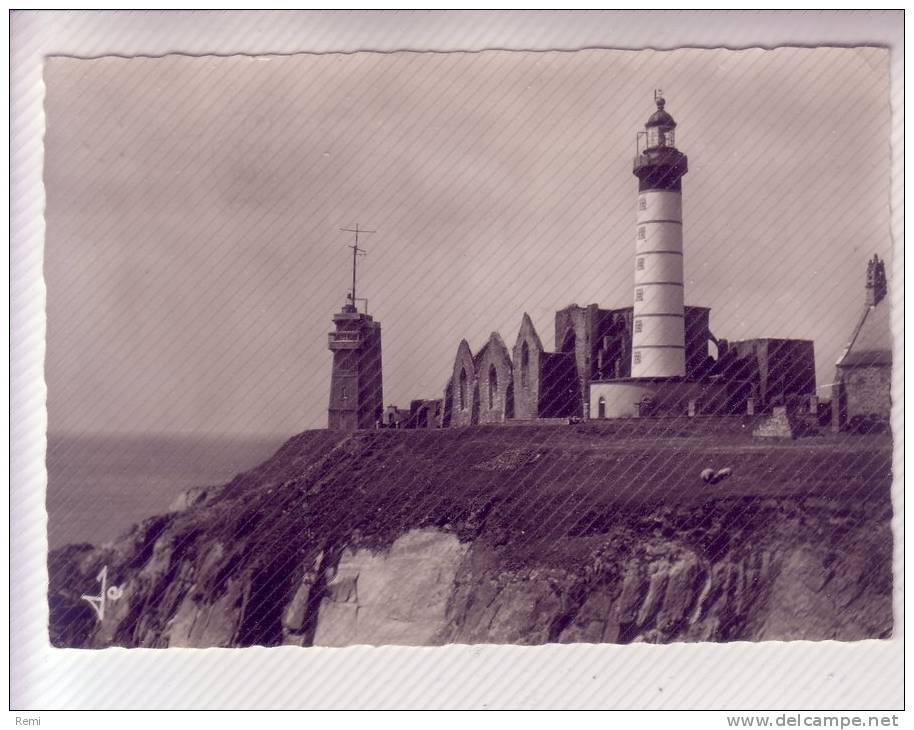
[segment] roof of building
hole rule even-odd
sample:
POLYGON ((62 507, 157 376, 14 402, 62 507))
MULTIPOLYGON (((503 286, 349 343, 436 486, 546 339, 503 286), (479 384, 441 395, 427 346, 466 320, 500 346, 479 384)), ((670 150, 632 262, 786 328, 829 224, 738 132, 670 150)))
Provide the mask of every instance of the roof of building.
POLYGON ((652 114, 645 126, 648 127, 658 127, 660 126, 672 128, 676 128, 676 122, 670 114, 664 110, 665 103, 665 99, 661 97, 656 99, 657 111, 652 114))
POLYGON ((853 367, 883 365, 892 365, 892 339, 889 314, 890 310, 887 304, 878 304, 866 307, 856 327, 849 345, 844 354, 837 363, 839 367, 853 367))

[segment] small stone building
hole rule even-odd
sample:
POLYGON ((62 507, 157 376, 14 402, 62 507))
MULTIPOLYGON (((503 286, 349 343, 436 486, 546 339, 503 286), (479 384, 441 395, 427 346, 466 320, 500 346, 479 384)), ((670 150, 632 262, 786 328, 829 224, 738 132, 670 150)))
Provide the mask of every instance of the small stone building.
POLYGON ((885 301, 887 284, 884 262, 875 256, 868 262, 864 310, 854 330, 848 347, 837 363, 832 393, 832 427, 836 430, 848 428, 868 430, 874 427, 883 428, 890 422, 891 410, 892 340, 889 303, 885 301))
POLYGON ((442 424, 443 403, 441 399, 418 399, 412 401, 410 407, 410 413, 406 425, 407 428, 418 429, 429 429, 440 428, 442 424))
POLYGON ((379 424, 381 428, 404 428, 410 415, 409 411, 402 409, 395 405, 389 405, 384 409, 382 418, 379 424))

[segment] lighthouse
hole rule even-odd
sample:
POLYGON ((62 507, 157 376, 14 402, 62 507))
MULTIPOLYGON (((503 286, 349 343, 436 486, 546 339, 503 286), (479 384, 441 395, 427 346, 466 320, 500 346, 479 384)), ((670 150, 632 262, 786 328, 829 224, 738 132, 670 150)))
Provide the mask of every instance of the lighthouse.
POLYGON ((685 377, 685 345, 682 212, 682 178, 687 172, 687 157, 675 148, 675 120, 665 109, 665 100, 659 91, 654 93, 657 109, 648 119, 644 131, 637 134, 633 172, 640 182, 638 187, 631 378, 658 378, 685 377))

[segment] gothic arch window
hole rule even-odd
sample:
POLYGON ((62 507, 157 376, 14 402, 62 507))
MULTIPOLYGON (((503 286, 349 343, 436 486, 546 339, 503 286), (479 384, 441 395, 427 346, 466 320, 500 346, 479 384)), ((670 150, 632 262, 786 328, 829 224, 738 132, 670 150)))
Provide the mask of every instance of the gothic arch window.
POLYGON ((524 388, 528 387, 529 369, 529 348, 528 343, 524 340, 521 350, 521 386, 524 388))
POLYGON ((488 379, 488 406, 490 410, 494 409, 495 405, 498 388, 498 378, 496 369, 494 365, 490 365, 488 379))
POLYGON ((466 370, 462 368, 459 377, 459 396, 458 401, 460 410, 466 410, 467 406, 467 377, 466 370))
POLYGON ((606 401, 605 397, 601 396, 598 401, 598 418, 602 419, 606 419, 606 401))

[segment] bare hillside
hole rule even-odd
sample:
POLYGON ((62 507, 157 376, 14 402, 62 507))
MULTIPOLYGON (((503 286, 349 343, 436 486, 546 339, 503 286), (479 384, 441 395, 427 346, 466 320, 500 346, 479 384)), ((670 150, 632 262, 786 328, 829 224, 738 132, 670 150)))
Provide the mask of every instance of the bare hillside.
POLYGON ((306 432, 291 439, 267 462, 223 486, 191 491, 169 514, 146 521, 109 546, 71 545, 50 554, 50 634, 57 646, 214 646, 300 644, 499 642, 505 643, 877 638, 891 635, 891 439, 887 436, 817 436, 790 441, 752 440, 746 421, 644 421, 624 423, 473 428, 438 431, 306 432), (93 590, 96 573, 107 564, 109 582, 124 590, 100 622, 80 595, 93 590), (707 468, 732 472, 718 483, 706 483, 699 474, 707 468))

